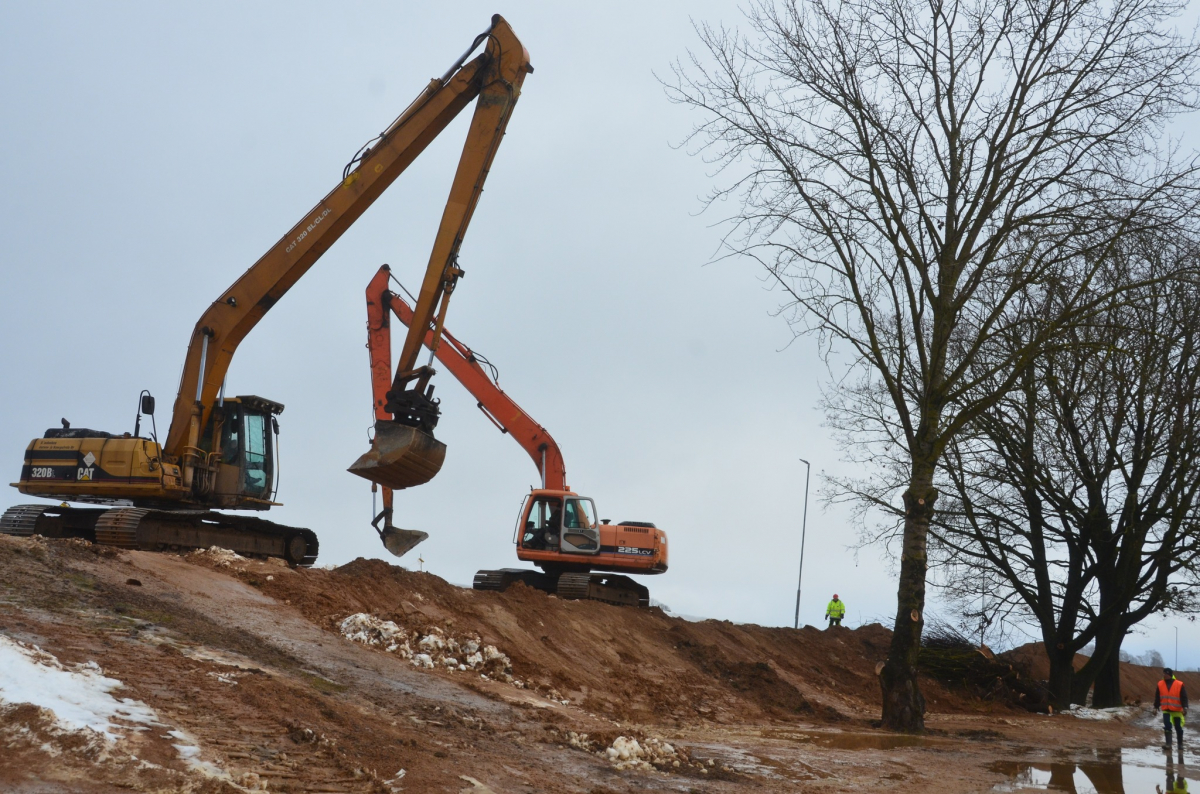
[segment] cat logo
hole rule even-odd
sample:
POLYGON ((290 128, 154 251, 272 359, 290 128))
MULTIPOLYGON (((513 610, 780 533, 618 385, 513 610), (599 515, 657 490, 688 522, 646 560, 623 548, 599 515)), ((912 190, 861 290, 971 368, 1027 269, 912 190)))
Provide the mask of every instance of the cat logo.
POLYGON ((77 481, 92 481, 94 473, 94 464, 96 460, 96 456, 90 451, 83 456, 82 461, 85 466, 77 468, 77 481))

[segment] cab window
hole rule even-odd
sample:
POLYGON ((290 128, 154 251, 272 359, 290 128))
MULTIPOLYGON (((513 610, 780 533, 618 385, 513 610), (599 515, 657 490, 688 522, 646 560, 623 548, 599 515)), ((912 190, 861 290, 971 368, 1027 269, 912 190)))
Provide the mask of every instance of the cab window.
POLYGON ((591 500, 585 499, 568 499, 565 506, 563 527, 569 529, 594 529, 596 525, 595 510, 591 500))
POLYGON ((245 417, 245 431, 244 442, 245 446, 244 473, 246 491, 252 495, 261 496, 269 489, 270 475, 268 463, 269 441, 267 419, 263 414, 247 413, 245 417))
POLYGON ((536 530, 557 530, 561 520, 561 502, 557 499, 544 498, 535 500, 527 520, 527 527, 536 530))
POLYGON ((559 529, 562 524, 562 501, 556 498, 539 498, 534 501, 529 510, 522 535, 522 546, 529 548, 552 548, 557 546, 559 529))
POLYGON ((233 465, 238 463, 241 453, 240 437, 241 425, 240 413, 236 410, 227 410, 223 418, 221 433, 221 458, 223 463, 233 465))

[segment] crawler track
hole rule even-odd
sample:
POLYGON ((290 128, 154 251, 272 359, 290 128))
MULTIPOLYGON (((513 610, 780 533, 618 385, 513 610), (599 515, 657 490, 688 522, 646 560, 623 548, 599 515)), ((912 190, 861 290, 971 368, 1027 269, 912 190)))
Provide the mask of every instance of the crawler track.
POLYGON ((91 509, 43 505, 16 505, 0 516, 0 533, 19 536, 80 537, 100 544, 129 549, 156 550, 185 550, 217 546, 247 555, 278 557, 296 565, 311 566, 318 558, 319 544, 315 533, 308 529, 285 526, 261 519, 209 511, 162 510, 138 508, 91 509))
POLYGON ((17 505, 6 511, 0 518, 0 533, 17 536, 30 536, 38 533, 36 529, 38 519, 47 508, 40 505, 17 505))
POLYGON ((525 569, 506 568, 497 570, 481 570, 475 574, 473 586, 474 590, 503 591, 516 582, 520 581, 531 587, 551 593, 555 592, 555 583, 554 578, 541 572, 525 569))
POLYGON ((565 599, 576 600, 595 600, 622 606, 649 607, 649 590, 627 576, 608 573, 573 572, 554 575, 531 570, 506 568, 495 570, 481 570, 476 573, 473 588, 477 590, 502 591, 518 581, 565 599))

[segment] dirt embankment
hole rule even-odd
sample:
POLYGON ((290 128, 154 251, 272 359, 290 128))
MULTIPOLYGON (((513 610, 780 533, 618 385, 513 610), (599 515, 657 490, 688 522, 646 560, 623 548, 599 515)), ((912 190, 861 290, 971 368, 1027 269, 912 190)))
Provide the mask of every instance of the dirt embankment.
MULTIPOLYGON (((1155 690, 1158 682, 1162 677, 1162 668, 1150 667, 1122 662, 1120 668, 1122 698, 1126 704, 1153 703, 1155 690)), ((1033 677, 1044 680, 1049 677, 1049 660, 1041 643, 1029 643, 1004 654, 1004 658, 1023 665, 1033 677)), ((1175 672, 1176 677, 1182 680, 1192 698, 1200 697, 1200 673, 1188 672, 1175 672)), ((1075 670, 1081 669, 1088 661, 1088 657, 1077 654, 1074 661, 1075 670)))
MULTIPOLYGON (((513 673, 539 691, 557 691, 592 712, 616 719, 667 724, 689 723, 699 719, 721 722, 803 717, 809 720, 835 723, 877 717, 881 699, 874 667, 886 657, 891 632, 876 623, 856 629, 774 628, 712 620, 691 623, 658 610, 617 609, 595 602, 565 601, 519 584, 502 593, 483 593, 454 586, 433 575, 409 571, 378 560, 359 559, 334 570, 310 570, 302 576, 277 577, 269 582, 249 569, 235 574, 266 594, 298 606, 310 620, 331 630, 348 613, 367 612, 414 630, 432 626, 475 632, 513 658, 513 673)), ((964 701, 933 680, 922 683, 930 707, 940 711, 978 711, 985 704, 964 701)))
MULTIPOLYGON (((64 730, 51 713, 9 698, 0 705, 0 791, 54 792, 167 791, 396 792, 504 792, 780 791, 858 788, 943 794, 988 788, 999 779, 989 765, 1010 733, 1013 748, 1026 747, 1033 736, 1059 737, 1063 727, 995 704, 963 700, 926 680, 932 738, 893 737, 870 729, 880 704, 874 665, 886 655, 889 633, 880 626, 827 631, 776 629, 714 621, 688 622, 661 612, 558 599, 520 586, 505 593, 473 592, 378 561, 359 560, 335 570, 305 570, 218 553, 175 555, 117 551, 80 542, 0 537, 0 650, 113 690, 143 715, 141 723, 113 722, 120 741, 64 730), (383 626, 391 639, 371 647, 343 637, 342 621, 361 612, 356 625, 383 626), (458 665, 431 651, 442 641, 455 643, 458 665), (423 649, 440 661, 420 665, 423 649)), ((1072 726, 1085 748, 1119 741, 1130 728, 1114 725, 1072 726)))
POLYGON ((619 610, 594 602, 564 601, 518 584, 504 593, 482 593, 453 586, 432 575, 407 571, 376 560, 358 560, 333 571, 318 570, 261 583, 251 574, 239 574, 273 597, 299 605, 309 619, 332 630, 347 613, 368 612, 408 628, 422 630, 434 626, 461 632, 476 632, 511 658, 514 675, 538 692, 556 691, 591 712, 616 719, 659 722, 804 716, 842 720, 862 709, 861 695, 873 697, 875 659, 886 650, 887 632, 876 627, 825 634, 809 629, 781 638, 778 631, 711 621, 696 624, 669 617, 660 610, 619 610))

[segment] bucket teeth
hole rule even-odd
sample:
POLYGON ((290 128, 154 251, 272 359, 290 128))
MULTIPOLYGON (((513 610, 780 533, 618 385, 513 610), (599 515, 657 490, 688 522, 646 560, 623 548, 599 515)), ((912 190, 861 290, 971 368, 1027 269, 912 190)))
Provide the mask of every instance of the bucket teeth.
POLYGON ((375 434, 371 449, 350 466, 348 471, 376 483, 395 490, 421 485, 432 479, 438 472, 443 464, 446 447, 431 435, 417 428, 380 420, 375 427, 375 434))

